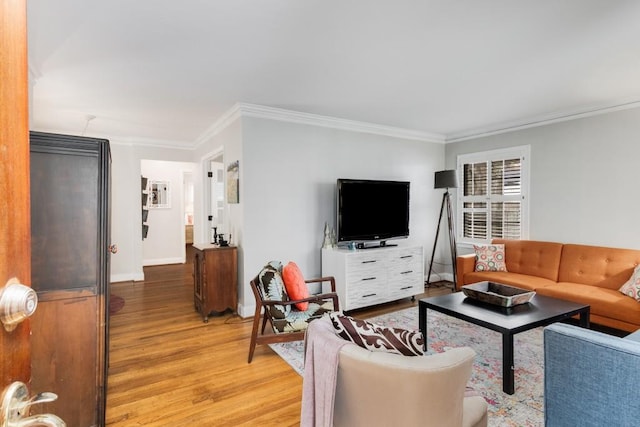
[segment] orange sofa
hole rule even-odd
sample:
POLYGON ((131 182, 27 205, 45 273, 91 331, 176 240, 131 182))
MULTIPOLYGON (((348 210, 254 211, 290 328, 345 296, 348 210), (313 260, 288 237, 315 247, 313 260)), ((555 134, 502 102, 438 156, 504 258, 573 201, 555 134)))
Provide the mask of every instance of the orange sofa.
POLYGON ((640 262, 640 250, 613 248, 551 242, 495 239, 492 244, 505 244, 505 260, 507 272, 489 271, 475 272, 475 254, 461 255, 457 259, 457 289, 464 285, 482 281, 493 281, 535 291, 538 294, 591 305, 591 322, 631 332, 640 329, 640 302, 619 292, 619 288, 631 277, 634 269, 640 262))

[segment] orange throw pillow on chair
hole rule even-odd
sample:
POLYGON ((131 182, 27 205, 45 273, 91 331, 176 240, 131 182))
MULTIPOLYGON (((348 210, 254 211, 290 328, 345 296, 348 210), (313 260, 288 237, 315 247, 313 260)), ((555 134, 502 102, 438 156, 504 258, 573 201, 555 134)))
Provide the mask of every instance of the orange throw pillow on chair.
MULTIPOLYGON (((309 297, 309 291, 302 273, 296 263, 290 261, 283 268, 282 274, 285 288, 290 299, 295 300, 304 299, 309 297)), ((307 311, 309 304, 308 302, 303 302, 294 304, 297 309, 301 311, 307 311)))

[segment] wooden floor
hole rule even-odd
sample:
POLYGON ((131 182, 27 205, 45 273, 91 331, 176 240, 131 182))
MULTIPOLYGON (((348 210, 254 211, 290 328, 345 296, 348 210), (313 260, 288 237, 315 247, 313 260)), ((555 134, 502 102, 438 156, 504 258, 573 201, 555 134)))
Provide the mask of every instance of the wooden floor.
MULTIPOLYGON (((244 319, 230 314, 209 318, 208 324, 194 311, 191 269, 191 264, 145 268, 145 282, 125 282, 112 284, 111 292, 126 299, 124 308, 110 318, 110 347, 106 418, 108 426, 223 426, 262 425, 299 426, 302 378, 267 346, 257 346, 252 364, 247 364, 247 360, 252 319, 244 319)), ((408 299, 353 313, 354 316, 365 318, 417 305, 417 301, 408 299)), ((422 297, 451 292, 448 288, 440 286, 429 289, 422 297)))

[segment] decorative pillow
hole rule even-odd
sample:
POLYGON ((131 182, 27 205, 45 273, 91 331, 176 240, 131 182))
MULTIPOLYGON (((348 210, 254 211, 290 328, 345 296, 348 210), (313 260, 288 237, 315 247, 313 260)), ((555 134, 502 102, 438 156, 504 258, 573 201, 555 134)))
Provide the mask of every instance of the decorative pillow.
MULTIPOLYGON (((268 300, 281 301, 289 301, 281 274, 282 264, 278 261, 272 261, 263 267, 258 276, 260 290, 264 298, 268 300)), ((274 319, 282 319, 287 316, 291 309, 291 305, 271 305, 269 308, 271 315, 274 319)))
POLYGON ((507 271, 505 261, 505 250, 503 244, 493 244, 495 245, 478 246, 474 245, 476 265, 475 266, 475 271, 507 271))
POLYGON ((635 267, 635 268, 629 280, 624 284, 622 286, 619 290, 622 293, 639 301, 640 301, 640 265, 635 267))
MULTIPOLYGON (((309 291, 302 273, 296 263, 291 261, 283 267, 282 274, 286 291, 291 300, 297 300, 304 299, 309 297, 309 291)), ((297 309, 301 311, 306 311, 309 306, 309 302, 294 303, 297 309)))
POLYGON ((408 356, 418 356, 424 354, 424 339, 422 333, 418 331, 412 331, 396 328, 389 328, 371 323, 366 321, 357 319, 334 312, 329 315, 337 335, 361 347, 371 351, 377 351, 393 353, 408 356))

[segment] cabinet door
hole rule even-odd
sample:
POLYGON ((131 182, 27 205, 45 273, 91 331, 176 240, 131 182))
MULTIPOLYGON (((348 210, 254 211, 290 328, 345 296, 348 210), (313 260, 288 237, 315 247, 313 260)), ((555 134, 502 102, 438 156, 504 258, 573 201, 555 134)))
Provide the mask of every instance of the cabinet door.
MULTIPOLYGON (((196 250, 194 254, 194 298, 196 301, 201 303, 203 300, 203 276, 204 272, 203 257, 204 253, 200 251, 196 250)), ((196 308, 198 309, 197 303, 196 308)))
POLYGON ((57 393, 60 399, 44 405, 43 412, 56 413, 71 426, 104 425, 106 385, 108 321, 106 305, 108 294, 109 194, 108 196, 109 170, 108 141, 33 132, 31 136, 31 184, 32 284, 38 295, 38 309, 32 319, 32 329, 40 331, 32 337, 32 347, 36 356, 32 359, 33 389, 57 393))
POLYGON ((208 311, 222 312, 227 309, 236 310, 237 298, 237 252, 236 248, 221 248, 207 251, 206 260, 206 286, 207 301, 205 305, 208 311))

